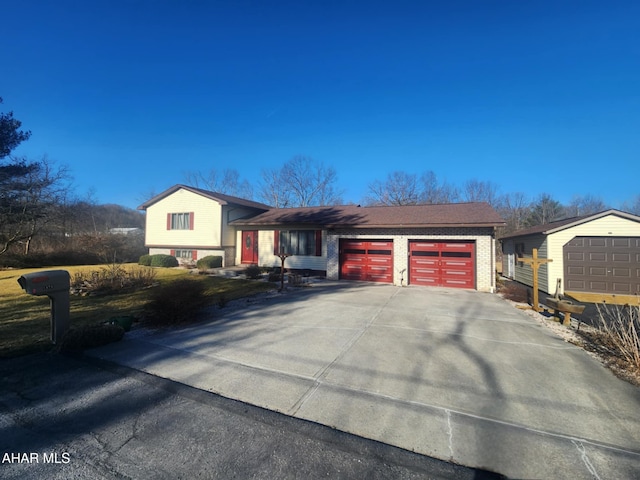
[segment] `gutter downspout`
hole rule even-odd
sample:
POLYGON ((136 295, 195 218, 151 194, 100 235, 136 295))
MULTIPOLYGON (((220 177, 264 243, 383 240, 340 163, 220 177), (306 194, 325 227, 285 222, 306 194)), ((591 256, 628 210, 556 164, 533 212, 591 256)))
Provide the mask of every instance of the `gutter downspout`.
POLYGON ((491 270, 492 274, 491 275, 491 293, 496 293, 496 234, 497 229, 494 225, 493 229, 491 243, 491 265, 492 263, 491 270))

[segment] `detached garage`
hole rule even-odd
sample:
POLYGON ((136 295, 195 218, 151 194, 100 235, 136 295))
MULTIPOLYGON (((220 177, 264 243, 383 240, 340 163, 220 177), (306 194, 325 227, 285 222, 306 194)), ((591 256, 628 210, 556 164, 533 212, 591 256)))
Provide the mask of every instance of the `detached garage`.
POLYGON ((238 231, 238 243, 250 230, 258 241, 256 264, 268 266, 280 265, 277 253, 290 253, 285 267, 295 270, 310 270, 323 273, 330 279, 366 281, 402 285, 436 286, 475 289, 482 291, 495 291, 495 229, 504 223, 495 210, 486 203, 461 203, 457 204, 361 207, 356 205, 281 209, 272 209, 255 217, 230 222, 238 231), (282 252, 282 235, 292 231, 300 238, 303 231, 315 231, 319 241, 314 254, 300 250, 282 252))
POLYGON ((539 256, 553 261, 541 266, 539 272, 540 290, 549 293, 555 293, 557 279, 561 279, 561 292, 582 301, 599 301, 615 296, 640 295, 640 217, 617 210, 608 210, 596 214, 570 218, 520 231, 502 238, 503 258, 503 274, 527 285, 532 286, 531 269, 518 260, 519 256, 531 256, 533 247, 538 249, 539 256))

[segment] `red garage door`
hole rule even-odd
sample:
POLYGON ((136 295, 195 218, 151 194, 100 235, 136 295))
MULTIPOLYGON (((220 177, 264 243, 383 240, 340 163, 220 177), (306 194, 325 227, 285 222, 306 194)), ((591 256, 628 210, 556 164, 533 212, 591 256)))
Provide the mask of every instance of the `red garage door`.
POLYGON ((409 283, 416 285, 439 286, 463 288, 475 288, 474 261, 474 242, 467 242, 445 241, 440 242, 430 241, 411 241, 409 245, 410 255, 410 272, 409 283))
POLYGON ((358 280, 389 283, 393 282, 393 241, 375 241, 341 240, 340 245, 340 278, 350 280, 358 280))

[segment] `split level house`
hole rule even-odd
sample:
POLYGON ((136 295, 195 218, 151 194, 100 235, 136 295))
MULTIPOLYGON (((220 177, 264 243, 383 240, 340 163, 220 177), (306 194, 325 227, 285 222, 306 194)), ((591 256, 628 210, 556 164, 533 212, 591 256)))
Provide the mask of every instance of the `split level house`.
POLYGON ((538 273, 539 289, 550 294, 555 293, 558 279, 560 284, 559 292, 582 301, 599 301, 609 295, 627 296, 640 294, 640 217, 621 211, 611 209, 597 213, 564 219, 518 231, 501 238, 503 257, 503 275, 529 286, 533 286, 532 269, 528 264, 517 259, 532 256, 534 248, 538 250, 538 257, 551 261, 540 265, 538 273))
POLYGON ((455 287, 491 292, 495 290, 495 264, 496 228, 505 223, 488 203, 466 203, 434 205, 361 207, 356 205, 294 208, 273 208, 257 202, 183 185, 175 185, 141 205, 139 209, 146 211, 146 244, 150 254, 165 253, 190 261, 209 255, 222 255, 224 266, 240 265, 281 266, 280 253, 288 254, 284 268, 335 279, 381 282, 398 285, 417 285, 455 287))

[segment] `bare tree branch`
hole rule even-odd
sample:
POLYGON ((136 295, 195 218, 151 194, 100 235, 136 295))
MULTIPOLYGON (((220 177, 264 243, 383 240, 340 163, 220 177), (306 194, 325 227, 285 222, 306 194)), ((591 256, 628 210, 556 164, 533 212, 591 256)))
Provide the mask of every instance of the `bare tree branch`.
POLYGON ((239 172, 237 170, 228 168, 221 171, 212 168, 206 175, 201 172, 187 172, 184 174, 185 182, 189 185, 196 188, 201 188, 216 192, 248 199, 254 198, 253 188, 249 182, 241 179, 239 172))
POLYGON ((415 205, 419 203, 420 196, 418 191, 417 178, 415 174, 411 174, 401 171, 395 171, 387 175, 385 182, 377 180, 369 184, 368 188, 369 193, 365 199, 365 203, 371 205, 415 205))

